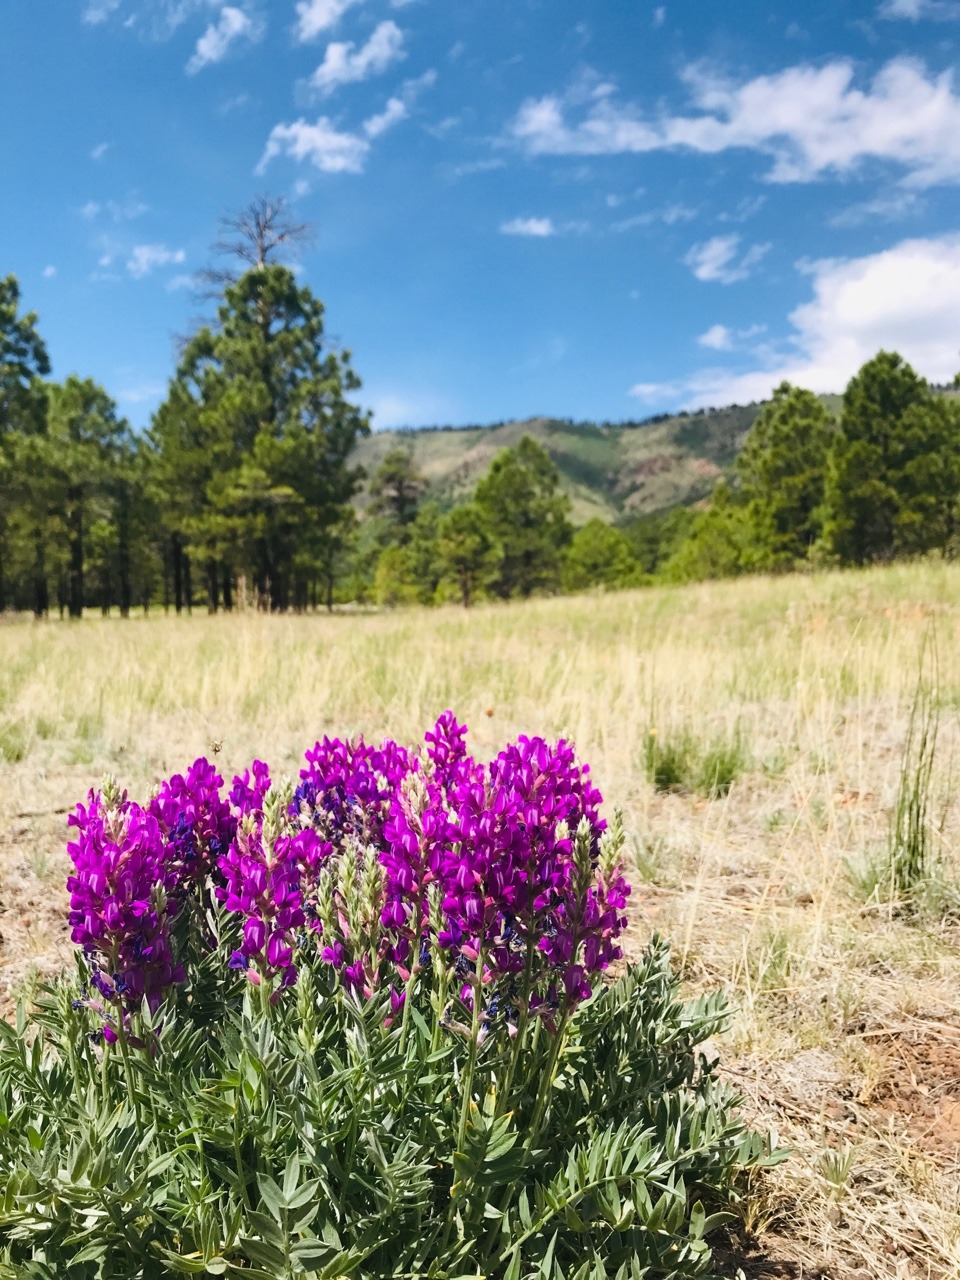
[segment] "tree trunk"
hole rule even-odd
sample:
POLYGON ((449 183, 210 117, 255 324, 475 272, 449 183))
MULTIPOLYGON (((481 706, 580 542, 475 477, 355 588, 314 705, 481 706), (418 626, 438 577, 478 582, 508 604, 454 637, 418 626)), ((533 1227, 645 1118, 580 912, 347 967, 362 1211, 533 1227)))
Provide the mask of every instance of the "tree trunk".
POLYGON ((183 577, 185 602, 188 615, 192 613, 193 594, 192 583, 192 567, 189 555, 183 552, 183 577))
POLYGON ((119 610, 121 618, 128 618, 131 606, 131 561, 130 498, 129 487, 124 483, 121 487, 118 503, 118 541, 117 568, 119 580, 119 610))
POLYGON ((71 486, 68 495, 69 506, 70 552, 68 577, 69 581, 69 617, 77 619, 82 618, 84 603, 83 509, 83 498, 82 489, 78 486, 71 486))
POLYGON ((47 614, 49 607, 49 594, 47 580, 45 560, 45 541, 42 529, 38 528, 35 530, 34 565, 34 616, 39 619, 47 614))
POLYGON ((211 557, 207 562, 206 570, 207 574, 207 601, 208 613, 217 614, 219 607, 219 587, 217 562, 211 557))
POLYGON ((221 573, 223 596, 223 605, 225 610, 229 612, 233 610, 233 591, 232 574, 230 568, 225 565, 221 565, 221 573))
POLYGON ((183 606, 183 553, 179 535, 174 533, 171 540, 171 548, 175 610, 177 615, 181 614, 183 606))
POLYGON ((5 570, 6 548, 6 520, 0 512, 0 613, 4 612, 7 607, 7 599, 5 570))

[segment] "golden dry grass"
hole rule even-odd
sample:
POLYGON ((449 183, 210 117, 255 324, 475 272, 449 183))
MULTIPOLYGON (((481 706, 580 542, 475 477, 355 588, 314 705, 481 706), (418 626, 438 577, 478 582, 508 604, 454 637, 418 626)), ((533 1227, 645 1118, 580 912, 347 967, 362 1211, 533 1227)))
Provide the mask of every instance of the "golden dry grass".
POLYGON ((739 1265, 755 1276, 947 1277, 960 1275, 960 938, 948 891, 933 912, 914 922, 859 895, 852 874, 884 847, 922 645, 935 632, 943 713, 935 786, 945 880, 960 879, 953 783, 960 756, 960 569, 932 564, 817 577, 746 581, 512 606, 371 616, 166 618, 0 627, 0 997, 63 962, 68 952, 63 924, 64 812, 109 770, 140 796, 160 777, 220 744, 223 773, 243 768, 256 754, 293 773, 303 749, 326 731, 415 739, 447 705, 470 724, 474 749, 483 754, 519 732, 573 736, 609 801, 622 804, 638 856, 632 947, 655 927, 670 935, 691 990, 726 985, 735 1009, 730 1031, 716 1049, 758 1123, 775 1126, 795 1154, 748 1196, 740 1238, 754 1251, 739 1265), (685 733, 696 746, 730 734, 739 723, 749 764, 724 797, 656 793, 644 769, 650 729, 666 744, 685 733))

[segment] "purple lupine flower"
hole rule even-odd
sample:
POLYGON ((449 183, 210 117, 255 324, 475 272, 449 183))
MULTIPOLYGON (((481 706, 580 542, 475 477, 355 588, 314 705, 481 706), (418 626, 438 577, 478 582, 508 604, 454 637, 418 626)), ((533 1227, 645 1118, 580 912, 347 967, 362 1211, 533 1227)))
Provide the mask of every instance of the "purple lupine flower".
POLYGON ((230 804, 239 815, 258 812, 262 809, 264 799, 271 785, 269 766, 261 760, 254 760, 250 769, 244 771, 243 775, 235 776, 229 798, 230 804))
POLYGON ((301 879, 304 862, 312 857, 318 842, 311 832, 302 832, 293 836, 279 835, 269 845, 264 839, 264 820, 262 811, 248 813, 240 823, 233 840, 218 864, 225 883, 215 891, 227 910, 244 916, 241 944, 231 956, 231 967, 239 968, 242 956, 251 979, 281 977, 281 987, 292 985, 296 978, 292 940, 293 934, 306 923, 301 888, 301 879))
POLYGON ((196 881, 215 869, 219 858, 231 841, 236 829, 236 821, 231 814, 229 803, 220 796, 223 780, 211 763, 203 757, 195 761, 184 776, 177 774, 163 783, 149 807, 150 814, 156 818, 168 842, 167 858, 178 868, 178 878, 196 881))
POLYGON ((306 767, 300 770, 301 782, 294 795, 293 814, 315 826, 330 845, 342 847, 342 840, 349 836, 365 842, 380 843, 390 801, 400 783, 413 767, 413 758, 408 750, 391 741, 385 741, 380 748, 367 745, 361 736, 354 742, 325 738, 305 753, 306 767))
POLYGON ((151 1009, 156 1009, 169 986, 184 981, 185 972, 174 956, 170 928, 179 908, 177 868, 167 856, 167 844, 156 817, 122 796, 109 808, 100 793, 91 792, 87 806, 79 805, 68 821, 77 836, 67 846, 75 870, 66 883, 70 896, 69 922, 73 942, 80 946, 95 969, 91 981, 104 1003, 97 1005, 102 1013, 107 1005, 122 1010, 137 1010, 145 997, 151 1009))

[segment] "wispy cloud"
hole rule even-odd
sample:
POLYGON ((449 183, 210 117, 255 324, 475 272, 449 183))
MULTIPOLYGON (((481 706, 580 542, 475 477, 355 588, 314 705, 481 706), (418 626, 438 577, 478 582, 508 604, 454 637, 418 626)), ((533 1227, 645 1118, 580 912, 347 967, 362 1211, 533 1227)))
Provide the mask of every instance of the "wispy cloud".
POLYGON ((90 159, 96 162, 102 161, 112 144, 108 142, 101 142, 94 147, 90 153, 90 159))
POLYGON ((917 21, 925 18, 936 20, 950 20, 960 17, 960 5, 953 0, 884 0, 878 11, 878 16, 887 19, 903 19, 917 21))
POLYGON ((623 233, 639 227, 646 227, 659 223, 669 226, 691 221, 697 217, 697 209, 681 204, 673 204, 654 210, 647 210, 616 221, 610 226, 614 232, 623 233))
POLYGON ((714 325, 698 337, 697 342, 702 346, 709 349, 720 351, 727 351, 733 348, 733 332, 727 327, 719 323, 714 325))
POLYGON ((856 85, 854 64, 842 59, 819 66, 801 65, 739 83, 714 74, 702 66, 689 67, 684 76, 696 113, 648 117, 636 106, 617 102, 611 85, 601 83, 585 96, 582 91, 526 100, 511 125, 511 136, 532 154, 596 156, 683 149, 712 155, 736 148, 754 150, 773 159, 766 180, 778 183, 808 182, 829 173, 851 175, 867 160, 887 161, 902 168, 906 184, 921 187, 960 180, 960 104, 951 71, 933 76, 918 60, 902 57, 891 60, 862 88, 856 85))
POLYGON ((752 270, 762 259, 771 248, 770 244, 755 244, 740 255, 740 238, 737 234, 715 237, 691 247, 684 260, 697 279, 706 282, 716 282, 729 285, 748 278, 752 270))
POLYGON ((458 177, 496 171, 505 167, 506 161, 499 157, 489 157, 461 163, 454 167, 453 174, 458 177))
POLYGON ((853 228, 861 226, 871 220, 894 221, 922 211, 925 207, 925 202, 915 191, 898 189, 886 194, 879 195, 869 200, 854 203, 843 209, 829 219, 829 225, 838 228, 853 228))
POLYGON ((348 10, 358 4, 362 0, 299 0, 296 6, 297 20, 296 34, 299 41, 303 43, 309 42, 325 31, 334 27, 348 10))
POLYGON ((550 217, 518 217, 500 224, 500 233, 507 235, 540 238, 550 237, 557 234, 557 228, 550 217))
POLYGON ((878 349, 897 350, 924 376, 939 383, 951 380, 957 368, 956 334, 960 331, 960 234, 905 240, 881 252, 855 258, 826 260, 799 265, 812 282, 811 297, 788 316, 790 331, 785 341, 762 348, 760 360, 747 370, 705 369, 668 388, 652 398, 679 400, 693 406, 751 402, 768 397, 773 387, 785 380, 820 393, 841 391, 849 379, 878 349))
POLYGON ((712 326, 697 338, 698 344, 708 349, 727 352, 734 350, 737 346, 756 338, 766 331, 766 326, 757 324, 735 331, 724 325, 719 323, 712 326))
POLYGON ((358 48, 353 42, 333 42, 328 45, 322 62, 311 77, 310 84, 321 93, 330 94, 343 85, 362 81, 384 71, 395 62, 405 56, 403 31, 390 19, 378 24, 365 44, 358 48))
POLYGON ((186 66, 188 74, 195 74, 205 67, 222 61, 231 47, 240 39, 256 40, 261 28, 247 12, 234 6, 227 5, 222 8, 217 21, 209 25, 198 41, 194 52, 186 66))
POLYGON ((51 279, 55 278, 57 274, 57 267, 51 264, 44 267, 42 271, 42 275, 44 279, 51 279))
POLYGON ((272 130, 256 172, 262 174, 272 159, 279 155, 286 155, 298 161, 308 160, 320 170, 329 173, 361 173, 371 146, 364 136, 338 129, 328 117, 322 115, 313 125, 302 118, 290 124, 279 124, 272 130))
POLYGON ((418 77, 405 81, 398 93, 389 99, 383 111, 375 114, 364 121, 363 130, 368 138, 375 139, 410 115, 410 111, 416 100, 423 91, 435 84, 437 77, 436 71, 431 69, 418 77))
POLYGON ((138 280, 150 274, 158 267, 183 264, 187 256, 182 248, 174 250, 161 243, 136 245, 132 250, 126 262, 126 266, 130 275, 138 280))
POLYGON ((88 0, 82 15, 82 22, 91 25, 103 24, 120 5, 120 0, 88 0))

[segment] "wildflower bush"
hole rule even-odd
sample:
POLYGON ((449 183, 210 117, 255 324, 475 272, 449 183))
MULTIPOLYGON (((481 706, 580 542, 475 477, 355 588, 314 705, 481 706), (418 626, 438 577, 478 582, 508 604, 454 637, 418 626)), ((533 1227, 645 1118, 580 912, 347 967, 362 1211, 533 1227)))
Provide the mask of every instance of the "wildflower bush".
POLYGON ((445 712, 420 750, 325 739, 308 752, 296 789, 257 762, 229 789, 205 759, 166 782, 145 806, 108 782, 71 816, 70 918, 79 974, 46 990, 13 1027, 0 1022, 0 1276, 29 1280, 106 1280, 168 1276, 497 1278, 692 1277, 710 1273, 709 1235, 734 1197, 738 1171, 772 1159, 765 1142, 745 1129, 698 1046, 723 1023, 719 997, 680 1003, 665 944, 654 938, 641 962, 607 981, 626 922, 622 826, 600 816, 601 797, 569 745, 522 737, 485 765, 467 753, 465 729, 445 712))

